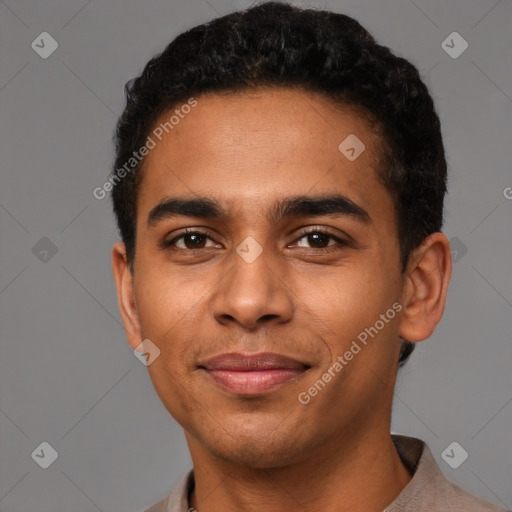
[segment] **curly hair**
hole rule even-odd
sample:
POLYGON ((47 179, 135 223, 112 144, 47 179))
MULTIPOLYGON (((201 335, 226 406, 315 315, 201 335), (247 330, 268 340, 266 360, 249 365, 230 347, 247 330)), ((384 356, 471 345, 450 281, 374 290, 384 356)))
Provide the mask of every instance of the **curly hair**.
MULTIPOLYGON (((114 141, 116 154, 112 173, 124 165, 145 142, 151 130, 162 114, 193 97, 209 92, 233 92, 269 88, 300 88, 308 92, 320 94, 338 104, 355 108, 369 119, 380 138, 378 176, 394 200, 400 251, 401 271, 405 270, 410 253, 430 234, 442 230, 447 169, 439 119, 431 97, 415 66, 376 41, 356 20, 346 15, 322 10, 303 9, 280 2, 271 1, 215 19, 178 35, 162 52, 147 63, 141 75, 127 82, 125 88, 127 104, 118 121, 114 141)), ((143 172, 143 160, 113 186, 112 197, 114 211, 132 272, 135 253, 137 195, 143 172)), ((403 365, 416 345, 403 339, 398 364, 403 365)))

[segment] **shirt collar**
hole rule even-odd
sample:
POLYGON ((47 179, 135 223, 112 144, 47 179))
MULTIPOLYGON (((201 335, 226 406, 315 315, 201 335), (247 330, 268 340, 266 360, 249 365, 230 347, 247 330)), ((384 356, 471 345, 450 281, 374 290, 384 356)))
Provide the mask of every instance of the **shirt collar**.
MULTIPOLYGON (((412 478, 391 504, 387 506, 383 512, 402 512, 412 510, 423 510, 423 508, 415 508, 431 496, 448 491, 458 494, 461 490, 449 482, 442 473, 427 444, 420 439, 391 433, 392 440, 402 461, 412 474, 412 478)), ((189 496, 195 485, 193 470, 190 470, 177 485, 169 496, 146 511, 147 512, 189 512, 189 496)), ((485 508, 485 510, 502 510, 497 508, 485 508)), ((475 497, 478 502, 483 503, 475 497)))

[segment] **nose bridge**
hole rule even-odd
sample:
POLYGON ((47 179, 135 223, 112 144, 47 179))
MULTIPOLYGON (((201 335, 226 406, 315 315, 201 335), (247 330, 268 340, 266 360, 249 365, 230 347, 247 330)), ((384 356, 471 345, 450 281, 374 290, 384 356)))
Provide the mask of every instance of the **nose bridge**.
POLYGON ((252 237, 247 237, 233 251, 229 258, 230 271, 220 283, 212 301, 213 315, 219 323, 237 322, 246 328, 253 329, 259 324, 271 321, 282 322, 289 320, 292 313, 292 304, 290 295, 287 288, 279 277, 278 271, 275 267, 276 259, 269 248, 265 249, 252 237))

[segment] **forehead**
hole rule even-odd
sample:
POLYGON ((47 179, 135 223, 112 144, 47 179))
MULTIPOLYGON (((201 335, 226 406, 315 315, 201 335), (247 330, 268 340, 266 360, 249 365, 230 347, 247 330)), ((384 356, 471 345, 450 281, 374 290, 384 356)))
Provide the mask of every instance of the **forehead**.
POLYGON ((196 97, 196 107, 181 110, 179 105, 162 115, 154 127, 167 127, 149 135, 157 142, 144 161, 143 177, 138 199, 139 217, 144 215, 165 196, 212 196, 224 202, 227 209, 232 208, 240 216, 249 217, 284 196, 342 193, 366 209, 385 209, 390 207, 390 198, 377 176, 379 140, 372 130, 367 120, 354 109, 339 107, 323 97, 298 90, 285 89, 233 94, 209 94, 196 97), (174 115, 172 125, 167 121, 174 115))

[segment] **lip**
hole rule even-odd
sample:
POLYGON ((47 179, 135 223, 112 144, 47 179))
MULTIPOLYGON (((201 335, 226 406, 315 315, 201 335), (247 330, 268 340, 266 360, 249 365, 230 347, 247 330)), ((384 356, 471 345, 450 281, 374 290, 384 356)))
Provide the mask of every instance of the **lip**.
POLYGON ((309 369, 309 365, 280 354, 270 353, 249 354, 233 353, 226 353, 208 360, 198 367, 203 370, 220 386, 232 393, 245 396, 259 395, 269 392, 286 383, 295 379, 309 369))

